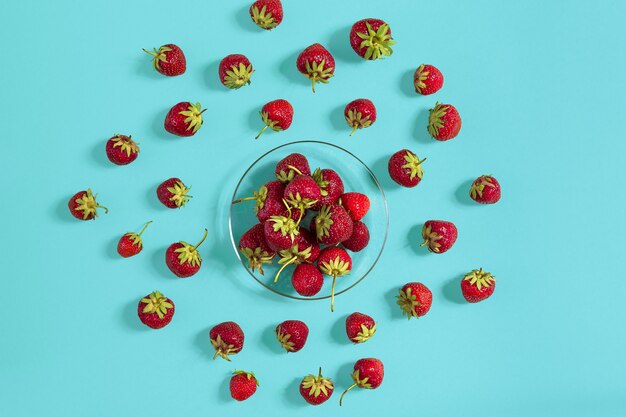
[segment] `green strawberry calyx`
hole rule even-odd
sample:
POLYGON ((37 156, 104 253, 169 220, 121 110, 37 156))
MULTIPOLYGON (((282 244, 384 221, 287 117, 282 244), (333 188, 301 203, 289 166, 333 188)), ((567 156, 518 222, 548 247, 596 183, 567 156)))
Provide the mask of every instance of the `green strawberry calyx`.
POLYGON ((309 389, 308 396, 311 397, 315 397, 316 398, 323 394, 325 396, 329 396, 334 389, 334 385, 331 379, 322 377, 322 368, 320 366, 318 375, 313 375, 311 374, 304 377, 301 383, 302 389, 309 389))
POLYGON ((329 181, 325 180, 324 181, 323 174, 320 168, 316 168, 313 173, 312 177, 319 187, 320 188, 320 192, 322 196, 326 196, 328 195, 328 191, 326 189, 330 183, 329 181))
POLYGON ((161 46, 158 50, 155 47, 152 52, 143 48, 143 51, 153 56, 153 67, 158 70, 160 70, 160 66, 161 62, 167 62, 167 53, 173 50, 169 47, 165 46, 161 46))
POLYGON ((482 268, 477 270, 473 270, 469 273, 464 276, 464 281, 469 281, 470 284, 476 286, 479 291, 484 288, 488 288, 494 285, 495 279, 491 273, 483 271, 482 268))
POLYGON ((430 251, 435 253, 439 253, 440 251, 441 244, 436 241, 440 240, 443 236, 433 231, 431 226, 425 226, 422 230, 422 237, 424 238, 424 242, 419 246, 427 246, 430 251))
POLYGON ((110 140, 113 142, 113 148, 120 147, 122 152, 125 152, 129 157, 133 153, 139 153, 139 148, 136 142, 132 140, 131 136, 125 136, 117 134, 110 140))
POLYGON ((248 268, 254 272, 256 269, 262 275, 264 275, 263 264, 272 264, 272 261, 275 255, 274 254, 270 255, 267 251, 263 251, 259 246, 255 248, 244 248, 240 249, 242 253, 248 261, 248 268))
POLYGON ((161 319, 166 315, 169 309, 173 309, 174 307, 170 300, 158 291, 154 291, 146 297, 141 299, 141 303, 145 304, 142 313, 147 314, 156 314, 161 319))
POLYGON ((201 240, 194 246, 191 245, 183 241, 178 242, 183 246, 174 250, 178 253, 178 257, 180 265, 187 263, 193 266, 201 266, 202 259, 197 249, 204 241, 208 235, 208 231, 209 230, 205 229, 204 234, 201 240))
POLYGON ((439 136, 439 131, 444 125, 443 119, 445 116, 449 107, 448 105, 443 105, 437 102, 436 103, 435 107, 429 111, 429 116, 428 131, 431 136, 435 138, 439 136))
POLYGON ((86 193, 79 197, 75 201, 76 205, 74 209, 76 211, 83 211, 83 220, 86 220, 93 216, 94 220, 97 216, 97 208, 101 208, 105 210, 105 214, 108 213, 108 209, 105 207, 98 204, 96 200, 96 195, 93 195, 92 190, 89 188, 86 193))
POLYGON ((263 29, 270 30, 276 27, 278 23, 274 17, 273 17, 271 12, 267 12, 267 6, 265 5, 259 10, 257 6, 252 6, 252 18, 253 22, 263 29))
POLYGON ((335 223, 332 219, 332 215, 330 212, 331 206, 324 205, 320 210, 315 218, 315 223, 316 233, 318 241, 325 237, 329 236, 331 226, 335 223))
POLYGON ((235 354, 240 350, 232 344, 227 344, 221 337, 218 333, 216 339, 209 339, 216 352, 213 357, 214 360, 219 356, 228 361, 230 361, 229 354, 235 354))
POLYGON ((276 334, 277 339, 283 348, 288 352, 295 350, 295 343, 289 340, 291 338, 291 334, 286 333, 282 331, 282 326, 281 328, 276 334))
POLYGON ((408 150, 404 156, 405 164, 400 167, 405 169, 410 176, 410 180, 412 180, 416 177, 421 180, 423 176, 423 170, 421 165, 426 159, 419 160, 418 156, 409 151, 408 150))
POLYGON ((423 89, 424 89, 428 86, 423 82, 427 79, 430 72, 424 70, 425 66, 424 64, 421 64, 416 71, 414 79, 414 84, 416 92, 420 93, 421 94, 423 89))
POLYGON ((180 115, 185 116, 184 122, 187 126, 186 130, 193 130, 194 134, 199 130, 203 123, 203 119, 202 114, 207 110, 201 108, 201 104, 198 102, 194 104, 189 103, 187 110, 179 112, 180 115))
POLYGON ((230 70, 226 70, 226 74, 222 80, 225 86, 232 89, 238 89, 243 86, 250 83, 250 78, 254 71, 251 64, 245 65, 241 61, 238 66, 232 64, 230 70))
POLYGON ((365 324, 361 324, 361 331, 353 338, 351 340, 356 343, 360 343, 364 342, 368 340, 375 334, 376 330, 376 324, 375 324, 370 328, 368 328, 365 324))
POLYGON ((331 286, 331 312, 335 311, 334 310, 334 306, 335 286, 337 277, 346 275, 350 273, 351 267, 351 262, 346 261, 342 260, 339 256, 334 257, 336 258, 321 262, 318 266, 321 272, 332 277, 333 278, 331 286))
POLYGON ((245 375, 248 380, 252 380, 255 382, 256 386, 260 386, 259 382, 254 373, 241 370, 235 370, 233 373, 233 375, 245 375))
POLYGON ((391 56, 393 52, 391 46, 395 44, 395 42, 391 37, 388 24, 381 24, 377 31, 374 30, 369 22, 366 21, 367 33, 357 32, 357 34, 362 40, 360 45, 360 49, 367 48, 364 58, 368 60, 374 60, 382 58, 385 56, 391 56))
POLYGON ((414 294, 412 294, 412 290, 409 286, 406 290, 401 289, 399 295, 395 298, 397 298, 397 303, 400 307, 409 320, 413 317, 419 318, 417 307, 422 304, 417 300, 417 296, 414 294))
POLYGON ((269 220, 273 223, 272 227, 275 232, 280 232, 283 237, 289 235, 292 242, 294 241, 296 235, 299 235, 299 231, 297 222, 292 219, 290 214, 289 217, 281 216, 271 216, 269 220))
POLYGON ((280 126, 279 121, 270 119, 269 113, 267 112, 262 111, 258 114, 260 114, 262 118, 262 120, 265 125, 259 133, 255 138, 256 139, 257 139, 264 133, 267 128, 271 128, 273 130, 277 132, 283 130, 281 124, 280 126))
POLYGON ((167 189, 172 195, 169 200, 174 202, 179 208, 184 206, 189 200, 192 196, 187 194, 191 187, 186 187, 182 181, 178 181, 171 187, 167 187, 167 189))
POLYGON ((280 258, 278 262, 282 266, 277 272, 274 279, 274 283, 277 283, 280 275, 283 271, 288 265, 297 265, 301 263, 305 262, 310 258, 311 254, 312 246, 310 246, 303 250, 299 252, 299 245, 295 244, 290 248, 285 250, 281 250, 279 253, 280 258))
POLYGON ((348 111, 348 115, 345 117, 347 122, 349 126, 353 128, 350 134, 351 137, 355 133, 357 129, 367 128, 367 127, 371 126, 372 122, 369 115, 364 117, 363 117, 362 113, 358 111, 354 108, 353 108, 348 111))
POLYGON ((240 203, 244 201, 248 201, 255 200, 255 215, 264 207, 265 201, 267 199, 268 189, 265 185, 262 185, 258 191, 253 191, 253 196, 241 198, 233 201, 232 204, 236 204, 240 203))
POLYGON ((301 214, 305 210, 310 208, 316 204, 318 200, 313 200, 309 198, 303 198, 298 191, 295 196, 291 193, 287 196, 286 200, 290 206, 301 211, 301 214))
POLYGON ((334 76, 334 67, 328 67, 324 68, 326 64, 326 60, 322 59, 319 63, 312 61, 307 60, 305 63, 306 74, 302 74, 310 79, 312 83, 312 90, 315 94, 315 86, 316 82, 320 82, 326 84, 328 84, 330 78, 334 76))
POLYGON ((372 389, 371 383, 370 385, 369 382, 369 377, 361 378, 360 376, 360 372, 358 369, 353 372, 352 376, 354 383, 343 392, 340 398, 340 405, 341 407, 343 398, 347 392, 356 387, 367 389, 372 389))
POLYGON ((143 227, 139 233, 129 232, 125 234, 131 241, 132 245, 137 246, 142 249, 142 241, 141 236, 146 229, 152 222, 153 221, 148 221, 143 227))
POLYGON ((483 197, 483 192, 486 187, 490 187, 494 188, 496 187, 493 181, 491 176, 487 175, 483 175, 474 181, 470 189, 470 195, 472 199, 481 198, 483 197))

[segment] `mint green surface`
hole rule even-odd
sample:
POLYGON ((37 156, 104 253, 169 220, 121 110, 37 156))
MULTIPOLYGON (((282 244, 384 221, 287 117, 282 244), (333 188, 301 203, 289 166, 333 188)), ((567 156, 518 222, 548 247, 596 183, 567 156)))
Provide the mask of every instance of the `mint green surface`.
POLYGON ((618 1, 316 1, 285 0, 285 21, 273 32, 258 31, 247 15, 248 2, 82 1, 7 1, 0 10, 2 151, 0 156, 3 184, 1 215, 0 416, 311 416, 315 415, 516 416, 626 416, 626 334, 624 330, 624 186, 621 177, 625 150, 622 128, 626 109, 624 2, 618 1), (347 148, 370 166, 381 180, 389 202, 390 228, 386 250, 371 276, 337 300, 334 315, 324 301, 294 301, 274 295, 252 280, 237 261, 228 237, 227 212, 236 181, 254 159, 276 145, 302 139, 325 140, 347 148), (392 58, 364 63, 349 47, 347 36, 352 22, 370 16, 388 20, 397 43, 392 58), (175 240, 197 241, 206 226, 211 234, 202 249, 204 263, 198 276, 176 280, 164 266, 164 249, 175 240), (314 41, 326 45, 337 59, 336 77, 312 94, 309 82, 295 70, 295 57, 314 41), (165 134, 161 123, 170 106, 182 100, 199 101, 207 108, 206 121, 196 137, 183 139, 165 134), (389 155, 406 147, 426 158, 424 181, 415 189, 399 189, 385 173, 389 155), (176 302, 176 313, 170 326, 155 332, 141 326, 136 316, 137 299, 157 288, 176 302), (230 363, 211 359, 208 328, 227 319, 239 322, 246 333, 246 346, 230 363), (427 110, 437 101, 456 104, 464 121, 459 138, 443 144, 427 137, 427 110), (418 247, 421 224, 428 219, 451 219, 459 227, 459 239, 450 252, 436 257, 418 247), (403 320, 394 299, 400 285, 417 280, 431 287, 435 298, 430 314, 418 320, 403 320), (353 361, 374 355, 386 365, 385 383, 376 391, 352 390, 338 409, 339 393, 349 385, 353 361), (251 85, 235 92, 218 83, 217 62, 229 53, 246 53, 256 69, 251 85), (173 42, 183 47, 189 66, 184 76, 168 79, 152 71, 150 57, 140 50, 173 42), (283 97, 295 106, 295 120, 290 130, 253 139, 262 126, 258 112, 264 102, 283 97), (483 266, 498 278, 494 297, 471 306, 460 297, 459 280, 466 271, 483 266), (319 409, 306 405, 298 393, 298 380, 320 367, 335 380, 337 393, 319 409), (285 318, 307 320, 311 333, 306 347, 297 354, 281 353, 272 329, 285 318), (361 96, 372 99, 380 117, 372 127, 349 138, 342 112, 346 103, 361 96), (94 222, 78 222, 66 211, 69 196, 90 186, 111 212, 94 222), (104 142, 114 133, 132 134, 142 147, 138 160, 128 167, 112 166, 104 155, 104 142), (155 186, 174 175, 193 186, 190 205, 178 211, 167 210, 156 201, 155 186), (481 174, 494 174, 503 186, 503 200, 495 206, 477 206, 466 197, 470 181, 481 174), (370 314, 379 322, 376 337, 360 346, 346 342, 343 319, 354 310, 370 314), (445 87, 434 96, 420 97, 413 92, 412 73, 420 63, 435 63, 445 75, 445 87), (254 371, 262 384, 253 398, 237 404, 228 395, 228 377, 235 368, 254 371), (139 230, 147 220, 155 221, 144 234, 145 250, 136 258, 119 259, 114 248, 121 233, 139 230))

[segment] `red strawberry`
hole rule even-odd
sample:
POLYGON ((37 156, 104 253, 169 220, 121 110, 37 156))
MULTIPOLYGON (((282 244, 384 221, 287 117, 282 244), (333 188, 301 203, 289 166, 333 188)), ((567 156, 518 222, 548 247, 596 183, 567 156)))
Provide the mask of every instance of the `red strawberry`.
POLYGON ((310 297, 319 293, 323 285, 323 275, 315 265, 303 263, 296 266, 292 274, 292 284, 296 292, 300 295, 310 297))
POLYGON ((138 304, 138 316, 142 323, 153 329, 159 329, 170 323, 173 317, 175 310, 175 306, 173 301, 163 295, 158 291, 154 291, 140 300, 138 304))
POLYGON ((373 102, 368 99, 363 98, 357 99, 351 102, 345 107, 344 114, 347 123, 352 129, 351 136, 359 129, 370 127, 376 120, 377 113, 373 102))
POLYGON ((424 225, 422 229, 422 237, 425 239, 421 246, 427 246, 430 252, 440 254, 446 252, 451 248, 457 239, 458 233, 456 226, 452 222, 437 220, 429 220, 424 225))
POLYGON ((264 275, 263 264, 271 264, 276 252, 270 248, 265 239, 264 232, 264 228, 262 224, 256 224, 242 235, 239 241, 239 249, 248 261, 248 267, 254 272, 256 269, 262 275, 264 275))
POLYGON ((408 187, 415 187, 422 180, 423 172, 421 165, 426 159, 419 160, 418 156, 406 148, 393 154, 388 163, 388 171, 392 179, 401 186, 408 187))
POLYGON ((109 160, 117 165, 126 165, 131 163, 137 158, 139 151, 138 145, 128 136, 116 134, 106 142, 106 153, 109 160))
POLYGON ((298 265, 304 263, 311 263, 316 261, 320 253, 320 246, 307 229, 300 227, 299 230, 299 234, 295 236, 292 246, 289 248, 284 250, 280 250, 279 254, 280 258, 278 263, 282 265, 278 271, 274 279, 274 283, 277 283, 280 275, 285 268, 289 265, 298 265))
POLYGON ((105 207, 98 204, 96 200, 96 195, 93 195, 90 188, 85 191, 80 191, 71 197, 68 203, 68 207, 72 215, 79 220, 91 220, 97 218, 97 208, 101 208, 105 210, 105 215, 109 210, 105 207))
POLYGON ((267 103, 262 108, 260 114, 265 125, 264 127, 254 139, 258 139, 261 135, 268 127, 277 132, 280 131, 287 130, 292 123, 294 112, 292 105, 286 100, 282 99, 278 99, 267 103))
POLYGON ((335 68, 335 60, 328 50, 326 50, 320 43, 316 43, 303 50, 297 58, 296 64, 298 71, 311 80, 313 93, 315 90, 315 83, 320 82, 326 84, 328 83, 330 78, 334 76, 335 68))
POLYGON ((186 137, 192 136, 199 130, 203 123, 202 113, 207 109, 202 109, 200 103, 193 104, 189 102, 180 102, 172 107, 167 114, 165 118, 164 125, 166 131, 177 136, 186 137))
POLYGON ((156 71, 167 76, 177 76, 186 72, 186 59, 182 50, 176 44, 167 44, 162 46, 157 50, 150 51, 142 49, 147 53, 153 56, 153 65, 156 71))
POLYGON ((492 176, 488 175, 482 175, 474 181, 470 189, 470 197, 477 202, 483 204, 493 204, 499 201, 501 197, 501 190, 499 182, 492 176))
POLYGON ((181 278, 186 278, 192 276, 198 272, 201 266, 202 259, 197 249, 204 241, 207 237, 208 231, 206 228, 202 239, 194 246, 182 241, 174 243, 167 248, 166 253, 166 263, 171 272, 181 278))
POLYGON ((157 196, 160 202, 170 209, 179 208, 184 206, 192 196, 186 195, 191 187, 186 187, 182 181, 178 178, 174 177, 166 180, 157 187, 157 196))
POLYGON ((307 209, 313 207, 321 198, 321 191, 317 182, 309 175, 297 175, 286 187, 284 193, 284 198, 291 207, 303 213, 307 209))
POLYGON ((318 405, 323 403, 329 399, 332 395, 334 390, 334 385, 331 379, 323 377, 321 367, 317 376, 311 374, 304 377, 300 384, 300 393, 306 402, 312 405, 318 405))
POLYGON ((285 250, 291 248, 294 243, 295 237, 300 233, 298 225, 293 218, 284 216, 273 216, 264 223, 264 234, 267 242, 270 248, 276 251, 285 250))
POLYGON ((317 203, 313 205, 312 210, 319 210, 324 205, 328 205, 335 204, 344 190, 343 182, 337 172, 331 169, 321 169, 317 168, 313 173, 312 176, 320 188, 320 198, 317 203))
POLYGON ((382 384, 384 376, 384 365, 379 359, 373 358, 365 358, 357 361, 354 366, 354 371, 352 375, 354 383, 347 389, 343 392, 340 398, 340 405, 341 407, 344 395, 350 390, 355 387, 367 389, 376 389, 382 384))
POLYGON ((142 251, 143 247, 141 236, 148 226, 153 221, 148 221, 144 226, 138 234, 133 232, 129 232, 123 235, 118 242, 117 251, 119 255, 125 258, 131 257, 136 255, 142 251))
POLYGON ((324 206, 322 207, 316 217, 312 219, 311 226, 311 231, 315 230, 316 235, 319 242, 326 245, 335 245, 346 240, 352 235, 353 229, 353 222, 345 209, 341 205, 336 205, 324 206))
POLYGON ((397 302, 404 314, 406 314, 409 319, 413 317, 418 318, 428 313, 432 303, 432 292, 423 284, 416 282, 412 282, 404 285, 400 290, 397 302))
POLYGON ((278 26, 283 21, 283 10, 281 2, 278 0, 256 0, 251 6, 249 12, 253 22, 261 28, 266 30, 270 30, 278 26))
POLYGON ((304 322, 297 320, 287 320, 278 325, 275 331, 277 339, 283 348, 288 352, 296 352, 302 349, 304 346, 308 337, 309 331, 308 327, 304 322))
POLYGON ((428 131, 433 138, 440 141, 446 141, 455 138, 458 134, 462 125, 462 120, 456 108, 453 105, 436 103, 435 107, 430 111, 428 127, 428 131))
POLYGON ((346 333, 349 339, 355 344, 362 343, 370 339, 375 334, 376 328, 376 324, 373 318, 363 313, 356 312, 349 315, 346 319, 346 333))
POLYGON ((353 224, 353 232, 351 236, 346 240, 341 243, 347 249, 353 252, 358 252, 364 249, 369 244, 370 236, 369 231, 366 225, 360 221, 355 221, 353 224))
POLYGON ((444 79, 443 75, 435 66, 422 64, 415 70, 414 79, 414 85, 416 93, 423 95, 430 95, 435 93, 440 90, 443 85, 444 79))
POLYGON ((382 58, 385 56, 391 56, 393 52, 391 46, 396 43, 391 36, 391 31, 388 24, 379 19, 370 18, 357 21, 352 27, 350 34, 350 43, 353 49, 358 55, 367 60, 374 60, 382 58))
POLYGON ((334 311, 334 299, 336 278, 339 276, 343 276, 349 274, 352 268, 352 260, 348 253, 343 248, 331 246, 322 250, 317 261, 319 270, 325 274, 333 278, 331 289, 331 311, 334 311))
POLYGON ((357 221, 361 220, 365 216, 369 210, 370 206, 370 201, 367 195, 361 193, 355 192, 348 192, 340 196, 340 200, 339 204, 345 208, 352 220, 357 221))
POLYGON ((470 273, 466 274, 460 284, 463 296, 468 302, 473 303, 479 302, 488 298, 493 294, 496 284, 495 278, 488 272, 483 271, 482 268, 478 270, 472 270, 470 273))
POLYGON ((243 86, 250 83, 251 76, 254 71, 250 62, 247 57, 241 54, 231 54, 222 59, 219 66, 219 77, 222 84, 231 89, 238 89, 243 86))
POLYGON ((307 158, 303 155, 298 153, 294 153, 287 156, 278 162, 275 169, 276 178, 283 183, 289 182, 297 175, 311 175, 311 172, 307 158))
POLYGON ((256 391, 259 384, 258 380, 253 373, 240 370, 235 370, 230 380, 230 390, 232 398, 238 401, 244 401, 253 395, 256 391))
POLYGON ((229 355, 233 355, 238 353, 243 349, 245 339, 243 331, 237 323, 230 321, 221 323, 213 327, 210 331, 210 341, 216 352, 212 359, 218 358, 216 357, 219 356, 226 360, 230 361, 229 355))

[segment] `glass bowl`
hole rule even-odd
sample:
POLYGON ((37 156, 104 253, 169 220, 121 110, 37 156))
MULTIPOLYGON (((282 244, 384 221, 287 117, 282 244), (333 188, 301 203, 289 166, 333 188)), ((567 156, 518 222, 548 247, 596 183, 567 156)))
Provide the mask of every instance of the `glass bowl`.
MULTIPOLYGON (((381 255, 386 241, 388 229, 388 213, 387 204, 383 189, 374 174, 363 161, 350 152, 334 144, 318 141, 296 141, 279 146, 262 155, 244 172, 233 193, 233 201, 242 198, 252 196, 254 191, 267 182, 276 179, 274 174, 276 163, 291 153, 301 153, 307 157, 312 171, 317 167, 334 169, 343 180, 345 192, 353 191, 365 194, 370 198, 370 210, 362 220, 368 227, 370 234, 370 240, 368 246, 360 252, 349 252, 352 258, 352 269, 350 274, 337 278, 335 292, 336 296, 346 292, 358 284, 371 272, 381 255)), ((274 285, 274 277, 280 266, 276 255, 273 265, 263 265, 264 275, 249 269, 247 259, 239 252, 238 243, 241 235, 257 223, 254 201, 246 201, 236 204, 231 204, 229 216, 229 226, 232 245, 238 258, 249 275, 268 290, 288 298, 304 300, 315 300, 326 299, 331 296, 331 277, 325 277, 323 289, 314 297, 302 297, 292 288, 291 275, 294 267, 290 265, 281 273, 279 281, 274 285)), ((300 224, 308 225, 308 217, 300 224)))

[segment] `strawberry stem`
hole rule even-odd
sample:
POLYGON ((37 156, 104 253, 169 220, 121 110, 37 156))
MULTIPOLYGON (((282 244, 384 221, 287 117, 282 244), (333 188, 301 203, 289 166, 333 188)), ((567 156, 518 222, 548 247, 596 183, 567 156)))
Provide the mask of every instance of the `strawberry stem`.
POLYGON ((274 283, 275 285, 278 281, 278 279, 283 270, 289 265, 293 263, 297 260, 297 257, 295 256, 292 258, 281 267, 278 271, 274 279, 274 283))
POLYGON ((138 236, 141 236, 142 234, 146 229, 152 222, 153 221, 150 221, 146 223, 138 234, 138 236))
POLYGON ((232 204, 236 204, 240 203, 244 201, 256 200, 256 197, 244 197, 246 198, 242 198, 232 201, 231 205, 232 204))
POLYGON ((348 135, 351 136, 356 132, 356 131, 358 127, 358 124, 354 124, 353 127, 353 128, 350 134, 348 135))
POLYGON ((292 165, 288 165, 287 167, 291 170, 295 171, 298 175, 303 175, 303 173, 297 168, 292 165))
POLYGON ((340 398, 340 403, 339 401, 340 406, 342 405, 342 401, 345 394, 356 386, 358 385, 355 383, 353 384, 343 392, 340 398))
POLYGON ((108 215, 108 208, 100 205, 98 204, 96 204, 96 207, 99 208, 104 209, 106 215, 107 213, 108 215))
POLYGON ((255 140, 259 138, 264 131, 270 126, 266 124, 262 130, 260 132, 255 138, 255 140))
POLYGON ((333 275, 333 279, 331 287, 331 312, 334 312, 334 304, 335 286, 337 276, 335 275, 333 275))
POLYGON ((315 88, 316 76, 312 76, 314 77, 311 77, 312 85, 312 90, 314 94, 315 92, 315 88))
POLYGON ((145 48, 142 48, 143 51, 153 56, 156 56, 157 52, 155 48, 154 52, 146 50, 145 48))
POLYGON ((205 231, 203 236, 201 240, 194 246, 194 250, 195 250, 203 243, 206 238, 208 234, 208 229, 205 228, 205 231))

